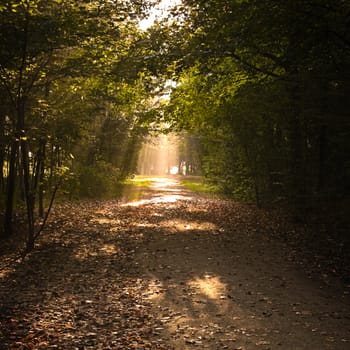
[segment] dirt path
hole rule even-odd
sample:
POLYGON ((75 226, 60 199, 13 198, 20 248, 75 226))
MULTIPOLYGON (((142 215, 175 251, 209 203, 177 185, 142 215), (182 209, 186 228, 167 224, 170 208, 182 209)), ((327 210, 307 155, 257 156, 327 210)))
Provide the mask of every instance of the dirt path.
POLYGON ((0 349, 210 349, 214 350, 229 349, 278 349, 289 350, 348 349, 350 345, 350 317, 349 288, 340 284, 328 284, 316 277, 294 249, 277 239, 275 232, 282 230, 267 214, 252 207, 221 200, 204 199, 182 188, 175 178, 155 178, 151 189, 144 192, 142 199, 135 201, 88 202, 77 204, 63 204, 55 208, 47 231, 32 254, 11 269, 2 269, 0 276, 0 349))
POLYGON ((149 279, 149 297, 154 305, 154 309, 163 324, 159 331, 170 346, 178 350, 196 347, 202 349, 349 349, 350 331, 349 299, 343 291, 333 290, 320 282, 312 280, 303 268, 295 264, 287 247, 278 242, 274 242, 259 224, 258 218, 252 219, 243 207, 229 203, 191 198, 191 193, 182 191, 179 198, 179 185, 169 182, 164 192, 157 183, 151 202, 171 202, 174 198, 182 200, 167 206, 165 214, 163 207, 153 208, 158 225, 147 233, 147 244, 139 248, 136 261, 143 271, 143 278, 149 279))

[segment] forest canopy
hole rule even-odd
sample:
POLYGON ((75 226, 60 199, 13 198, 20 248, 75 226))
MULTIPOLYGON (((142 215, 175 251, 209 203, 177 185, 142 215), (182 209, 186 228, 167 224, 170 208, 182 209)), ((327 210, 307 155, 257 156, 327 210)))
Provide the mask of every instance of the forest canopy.
POLYGON ((178 84, 166 113, 167 120, 172 121, 175 127, 190 130, 198 134, 203 144, 203 168, 207 176, 221 184, 224 190, 230 194, 253 198, 261 204, 283 200, 299 211, 309 208, 338 203, 348 198, 349 190, 349 94, 350 40, 349 21, 350 7, 347 1, 298 1, 183 1, 187 9, 181 17, 186 19, 173 33, 183 44, 174 41, 177 48, 183 48, 175 64, 179 71, 178 84))
POLYGON ((344 0, 288 0, 284 1, 238 0, 183 1, 147 28, 141 29, 139 23, 159 1, 59 0, 3 0, 0 7, 0 173, 1 209, 4 213, 3 238, 11 235, 15 209, 25 204, 28 224, 28 246, 34 246, 36 216, 45 217, 45 206, 58 191, 73 196, 95 196, 112 191, 114 185, 135 172, 138 155, 145 136, 164 126, 180 134, 181 144, 179 156, 193 174, 201 174, 217 185, 231 198, 254 201, 259 205, 283 205, 298 216, 333 211, 341 219, 348 217, 350 173, 350 127, 349 123, 350 65, 350 3, 344 0), (173 81, 169 100, 158 99, 169 86, 168 81, 173 81))

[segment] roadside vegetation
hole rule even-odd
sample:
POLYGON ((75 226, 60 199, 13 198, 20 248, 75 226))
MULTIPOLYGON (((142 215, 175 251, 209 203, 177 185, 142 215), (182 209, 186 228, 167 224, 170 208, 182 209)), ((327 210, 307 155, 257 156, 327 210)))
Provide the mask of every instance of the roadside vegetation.
POLYGON ((222 192, 221 192, 219 187, 209 183, 204 177, 200 176, 190 176, 186 177, 182 177, 180 180, 180 184, 184 186, 186 188, 192 191, 200 193, 202 196, 214 198, 222 198, 223 196, 222 192))
MULTIPOLYGON (((137 163, 142 146, 149 136, 175 133, 178 144, 178 164, 167 164, 162 170, 175 166, 188 176, 203 175, 209 184, 190 181, 185 184, 202 193, 220 192, 233 199, 253 203, 262 208, 282 208, 293 220, 314 225, 317 231, 332 232, 334 240, 349 251, 350 205, 350 128, 349 123, 350 59, 349 2, 342 0, 230 1, 184 0, 157 23, 141 30, 139 23, 159 1, 4 0, 0 6, 0 236, 3 241, 12 236, 20 217, 25 216, 25 242, 28 251, 32 250, 57 194, 70 200, 82 198, 109 198, 120 195, 121 189, 140 185, 122 183, 137 171, 137 163)), ((145 169, 154 174, 156 167, 146 162, 145 169)))

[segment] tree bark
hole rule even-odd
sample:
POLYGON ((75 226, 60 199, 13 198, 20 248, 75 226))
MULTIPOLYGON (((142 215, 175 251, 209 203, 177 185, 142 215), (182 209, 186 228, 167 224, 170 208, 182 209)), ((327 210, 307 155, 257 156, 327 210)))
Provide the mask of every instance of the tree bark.
POLYGON ((28 224, 27 250, 32 250, 34 247, 34 201, 35 197, 33 192, 31 190, 30 181, 29 158, 29 154, 27 141, 23 138, 21 141, 21 150, 22 162, 23 172, 24 190, 26 203, 28 224))
POLYGON ((14 199, 15 192, 16 176, 16 163, 17 159, 18 147, 19 143, 16 138, 12 143, 10 151, 9 168, 9 172, 7 182, 6 199, 6 203, 4 223, 4 228, 3 237, 4 239, 10 237, 12 234, 12 223, 13 219, 14 199))
POLYGON ((44 185, 45 165, 45 155, 46 141, 42 140, 40 144, 40 148, 39 152, 40 154, 38 162, 40 163, 39 168, 39 172, 38 177, 39 175, 38 196, 38 201, 39 217, 43 218, 44 216, 44 185))

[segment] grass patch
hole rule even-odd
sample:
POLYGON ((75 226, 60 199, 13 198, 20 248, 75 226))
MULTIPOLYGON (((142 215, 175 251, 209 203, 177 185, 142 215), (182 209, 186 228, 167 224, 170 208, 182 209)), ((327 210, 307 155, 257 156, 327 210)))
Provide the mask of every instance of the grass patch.
POLYGON ((139 187, 146 187, 146 188, 150 186, 152 182, 149 178, 139 176, 135 176, 134 178, 127 179, 123 181, 122 182, 121 184, 123 185, 139 187))
POLYGON ((124 200, 133 201, 138 200, 143 197, 144 191, 150 186, 152 182, 150 178, 139 176, 135 176, 134 178, 130 178, 123 181, 118 185, 118 187, 116 195, 117 198, 123 198, 124 200))
POLYGON ((220 192, 218 187, 207 182, 206 182, 205 178, 199 176, 197 177, 189 177, 184 179, 180 181, 181 185, 190 190, 196 192, 212 197, 220 197, 220 192))

